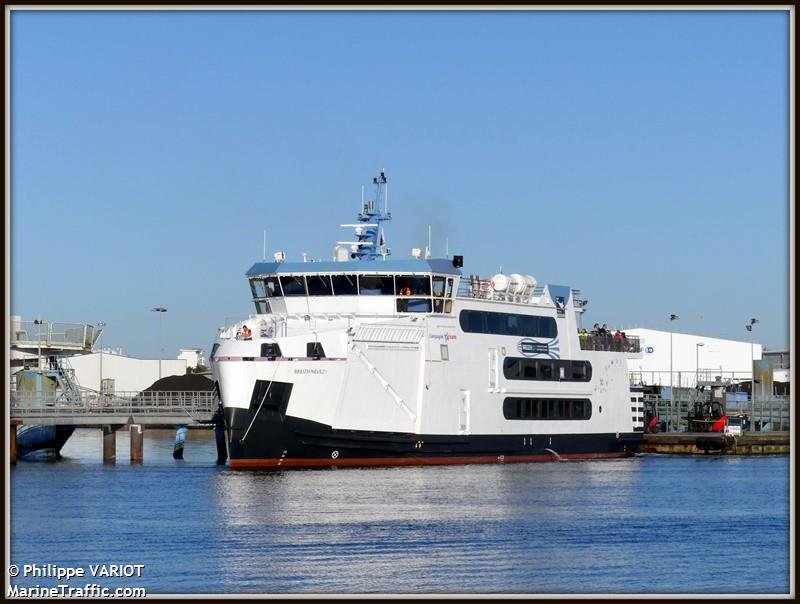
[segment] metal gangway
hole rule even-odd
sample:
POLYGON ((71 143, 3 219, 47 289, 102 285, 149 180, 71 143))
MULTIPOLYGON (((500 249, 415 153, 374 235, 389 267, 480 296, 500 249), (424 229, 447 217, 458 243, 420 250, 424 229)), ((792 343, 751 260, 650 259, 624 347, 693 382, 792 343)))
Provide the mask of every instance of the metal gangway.
POLYGON ((210 424, 220 403, 215 391, 152 391, 104 393, 81 387, 76 387, 70 391, 52 393, 12 391, 10 397, 10 417, 26 423, 53 425, 95 426, 129 424, 154 425, 210 424))

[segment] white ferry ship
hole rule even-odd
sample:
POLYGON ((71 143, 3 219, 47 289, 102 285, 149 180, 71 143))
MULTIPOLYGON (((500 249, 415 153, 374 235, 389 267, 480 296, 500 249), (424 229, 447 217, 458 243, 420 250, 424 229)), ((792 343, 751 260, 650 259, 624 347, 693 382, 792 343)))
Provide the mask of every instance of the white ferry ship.
POLYGON ((331 466, 500 463, 629 456, 640 450, 643 428, 641 402, 629 384, 626 357, 639 352, 638 342, 579 337, 579 318, 586 304, 571 287, 552 285, 539 286, 529 274, 498 274, 489 279, 462 275, 463 258, 435 259, 415 248, 409 260, 390 260, 383 225, 389 220, 385 173, 374 179, 375 199, 364 202, 356 223, 342 226, 356 229, 352 241, 337 242, 331 262, 288 262, 280 251, 273 262, 257 262, 247 273, 256 312, 246 320, 221 329, 210 356, 227 426, 231 468, 299 468, 331 466))

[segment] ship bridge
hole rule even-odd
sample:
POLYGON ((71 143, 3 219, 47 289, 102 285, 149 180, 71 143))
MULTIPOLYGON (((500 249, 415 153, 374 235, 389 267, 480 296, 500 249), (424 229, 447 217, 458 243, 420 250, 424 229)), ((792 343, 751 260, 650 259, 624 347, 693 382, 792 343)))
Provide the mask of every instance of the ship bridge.
POLYGON ((451 313, 453 300, 458 289, 458 282, 461 272, 454 261, 445 259, 415 259, 411 260, 359 260, 340 262, 257 262, 247 273, 257 314, 282 313, 294 314, 339 313, 395 314, 400 313, 451 313))

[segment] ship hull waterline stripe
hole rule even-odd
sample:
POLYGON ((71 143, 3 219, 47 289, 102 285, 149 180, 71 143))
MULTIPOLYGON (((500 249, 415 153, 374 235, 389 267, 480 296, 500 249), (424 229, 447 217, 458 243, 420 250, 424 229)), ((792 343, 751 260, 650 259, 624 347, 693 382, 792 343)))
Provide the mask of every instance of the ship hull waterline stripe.
MULTIPOLYGON (((355 458, 336 459, 324 458, 315 459, 307 458, 261 459, 230 459, 229 466, 234 469, 279 468, 284 467, 300 468, 378 466, 441 465, 454 465, 504 463, 524 463, 557 461, 556 457, 550 454, 538 455, 446 456, 417 457, 355 458)), ((559 454, 560 458, 566 460, 581 460, 622 458, 635 456, 635 452, 608 452, 606 453, 591 453, 559 454)))

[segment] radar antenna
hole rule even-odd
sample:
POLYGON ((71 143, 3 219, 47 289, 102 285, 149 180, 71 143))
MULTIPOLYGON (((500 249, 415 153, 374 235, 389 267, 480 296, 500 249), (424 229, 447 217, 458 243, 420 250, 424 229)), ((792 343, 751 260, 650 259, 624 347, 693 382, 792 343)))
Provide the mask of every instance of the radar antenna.
POLYGON ((350 255, 353 260, 376 260, 379 256, 385 259, 392 252, 386 245, 383 222, 391 220, 391 215, 388 211, 388 185, 385 170, 381 169, 380 175, 373 178, 373 184, 375 188, 375 198, 364 202, 362 196, 362 208, 357 217, 358 224, 343 224, 339 226, 355 229, 356 241, 341 241, 336 243, 350 246, 350 255), (383 204, 383 211, 380 209, 383 204))

